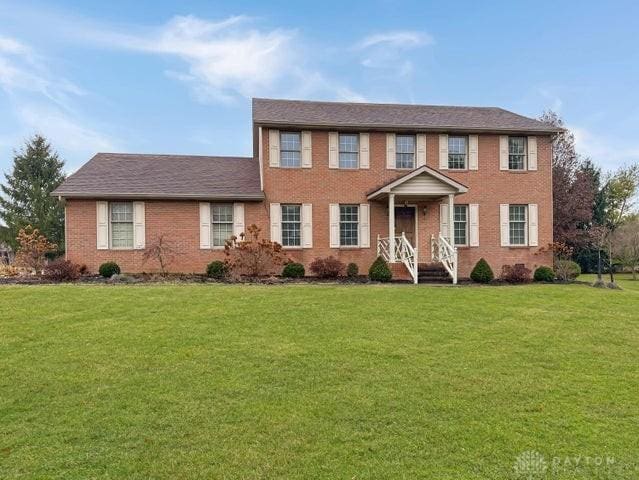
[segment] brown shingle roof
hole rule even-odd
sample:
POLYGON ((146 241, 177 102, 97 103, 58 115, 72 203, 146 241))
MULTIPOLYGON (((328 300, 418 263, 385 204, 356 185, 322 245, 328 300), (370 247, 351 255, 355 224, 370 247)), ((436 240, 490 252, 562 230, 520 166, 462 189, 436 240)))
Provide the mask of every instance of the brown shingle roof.
POLYGON ((244 157, 227 157, 102 153, 98 153, 76 172, 67 178, 51 195, 64 197, 117 198, 129 197, 149 198, 259 200, 264 198, 260 188, 259 164, 256 159, 244 157))
POLYGON ((324 102, 314 101, 282 100, 253 98, 253 120, 255 124, 264 125, 335 127, 350 127, 409 129, 440 131, 454 130, 502 132, 524 132, 553 133, 561 130, 536 120, 496 107, 472 107, 355 103, 324 102))

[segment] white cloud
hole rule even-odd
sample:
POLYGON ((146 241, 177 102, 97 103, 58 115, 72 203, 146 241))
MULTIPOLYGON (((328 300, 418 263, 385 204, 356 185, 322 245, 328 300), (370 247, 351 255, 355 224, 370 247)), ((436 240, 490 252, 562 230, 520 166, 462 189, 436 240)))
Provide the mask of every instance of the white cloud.
POLYGON ((391 72, 392 78, 409 78, 414 71, 413 61, 405 57, 409 50, 434 44, 434 40, 428 33, 413 31, 391 31, 372 34, 365 37, 354 45, 353 50, 361 54, 360 64, 367 68, 391 72))
POLYGON ((394 31, 390 32, 378 33, 367 36, 357 44, 357 48, 362 49, 382 45, 397 48, 410 48, 427 45, 430 45, 434 43, 434 39, 428 33, 413 31, 394 31))
POLYGON ((339 82, 326 80, 306 59, 313 57, 304 54, 304 47, 296 31, 283 29, 259 29, 254 27, 252 18, 244 16, 235 16, 219 21, 210 21, 191 15, 175 17, 162 26, 150 28, 134 27, 122 32, 111 28, 94 26, 82 30, 81 37, 109 48, 116 48, 178 59, 185 64, 186 70, 171 68, 164 71, 169 78, 183 82, 191 88, 197 100, 201 102, 228 102, 238 97, 294 95, 340 97, 345 95, 354 98, 361 97, 339 82))

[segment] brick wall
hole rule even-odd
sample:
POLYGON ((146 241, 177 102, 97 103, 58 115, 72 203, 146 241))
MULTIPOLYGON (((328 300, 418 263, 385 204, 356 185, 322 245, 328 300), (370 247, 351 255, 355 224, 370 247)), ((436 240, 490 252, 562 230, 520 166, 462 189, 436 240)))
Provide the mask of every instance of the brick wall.
MULTIPOLYGON (((374 131, 370 135, 370 169, 342 170, 328 168, 328 132, 315 130, 312 135, 313 165, 311 169, 286 169, 269 167, 268 130, 263 133, 264 187, 266 199, 263 203, 245 203, 245 225, 254 223, 261 227, 266 238, 270 236, 269 203, 313 203, 313 249, 287 250, 290 258, 308 265, 314 258, 332 255, 346 263, 356 262, 363 274, 376 257, 376 235, 388 236, 387 201, 367 202, 366 193, 407 172, 386 169, 386 134, 374 131), (370 203, 371 248, 329 248, 329 203, 370 203)), ((499 135, 479 135, 479 171, 444 171, 447 175, 469 187, 468 193, 455 197, 457 204, 479 203, 479 247, 459 247, 459 275, 466 278, 478 259, 484 256, 498 276, 503 264, 524 263, 531 269, 542 264, 550 265, 551 261, 549 254, 538 254, 539 247, 500 247, 499 203, 537 203, 539 208, 539 246, 552 242, 551 137, 538 136, 538 171, 513 172, 499 171, 499 135)), ((202 272, 211 259, 224 258, 221 251, 199 250, 199 209, 196 201, 146 201, 146 244, 162 232, 173 239, 180 253, 171 270, 179 272, 202 272)), ((103 261, 116 260, 125 272, 155 271, 158 267, 152 263, 142 264, 142 251, 96 250, 96 208, 93 200, 67 200, 67 256, 72 261, 86 265, 94 272, 103 261)), ((439 232, 439 204, 442 199, 427 199, 409 203, 417 205, 419 262, 430 261, 430 236, 439 232)), ((427 165, 438 170, 438 136, 430 133, 427 137, 427 165)), ((402 199, 396 199, 396 205, 403 205, 402 199)))

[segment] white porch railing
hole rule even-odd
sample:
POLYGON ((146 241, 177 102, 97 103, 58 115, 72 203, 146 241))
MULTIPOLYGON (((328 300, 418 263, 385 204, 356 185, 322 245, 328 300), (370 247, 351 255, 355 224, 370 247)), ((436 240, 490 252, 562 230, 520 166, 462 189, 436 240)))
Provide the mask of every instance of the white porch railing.
POLYGON ((394 237, 394 255, 391 256, 390 238, 383 238, 378 235, 377 242, 377 254, 382 257, 386 261, 391 263, 397 261, 401 261, 406 267, 410 273, 414 283, 418 284, 418 271, 417 250, 410 244, 403 231, 401 236, 394 237))
POLYGON ((458 256, 456 247, 452 246, 448 239, 446 239, 440 232, 436 240, 435 234, 431 236, 431 257, 434 262, 441 262, 452 278, 453 284, 457 283, 458 256))

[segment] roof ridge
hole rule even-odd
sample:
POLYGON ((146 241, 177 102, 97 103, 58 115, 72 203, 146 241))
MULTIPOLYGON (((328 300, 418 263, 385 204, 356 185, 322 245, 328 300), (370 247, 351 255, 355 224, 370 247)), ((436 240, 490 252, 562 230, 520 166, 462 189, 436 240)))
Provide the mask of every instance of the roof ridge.
POLYGON ((253 101, 257 100, 296 103, 311 103, 320 104, 343 105, 381 106, 406 107, 425 107, 465 109, 469 108, 478 109, 482 109, 505 110, 501 108, 494 106, 453 105, 433 104, 403 103, 381 102, 365 102, 347 101, 323 100, 284 99, 257 97, 252 97, 253 101))
POLYGON ((214 155, 185 154, 167 154, 145 153, 135 153, 113 152, 98 152, 93 156, 104 155, 109 155, 125 157, 177 157, 200 158, 230 159, 254 160, 254 156, 236 156, 214 155))

